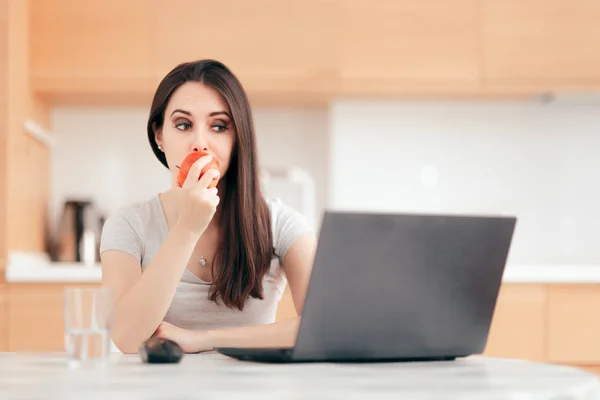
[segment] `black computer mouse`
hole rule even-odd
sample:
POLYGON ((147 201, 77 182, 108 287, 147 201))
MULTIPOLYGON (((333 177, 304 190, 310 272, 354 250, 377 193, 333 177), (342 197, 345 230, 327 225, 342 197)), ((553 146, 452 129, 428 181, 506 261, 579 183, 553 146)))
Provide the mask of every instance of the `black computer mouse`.
POLYGON ((161 363, 179 363, 185 353, 180 346, 175 342, 171 340, 157 337, 152 337, 141 344, 139 351, 142 361, 146 363, 152 363, 156 364, 161 363))

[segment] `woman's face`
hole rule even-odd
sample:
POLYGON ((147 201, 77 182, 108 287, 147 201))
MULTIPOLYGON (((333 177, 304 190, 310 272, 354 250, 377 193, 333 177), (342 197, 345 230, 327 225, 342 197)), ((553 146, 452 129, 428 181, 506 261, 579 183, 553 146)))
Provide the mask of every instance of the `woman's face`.
POLYGON ((236 137, 229 107, 218 91, 198 82, 189 81, 180 86, 172 95, 165 111, 163 127, 155 130, 155 137, 157 144, 161 146, 172 174, 174 185, 177 180, 179 167, 187 155, 196 150, 204 150, 213 156, 220 164, 220 177, 224 176, 228 169, 236 137))

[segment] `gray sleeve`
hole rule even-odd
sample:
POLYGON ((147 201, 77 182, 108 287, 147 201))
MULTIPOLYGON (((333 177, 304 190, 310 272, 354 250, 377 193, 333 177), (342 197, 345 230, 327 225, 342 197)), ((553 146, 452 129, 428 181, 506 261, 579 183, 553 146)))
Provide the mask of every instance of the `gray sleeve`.
POLYGON ((100 253, 109 250, 119 250, 132 255, 141 263, 142 262, 143 246, 140 236, 129 216, 124 211, 119 211, 107 219, 103 225, 100 244, 100 253))
POLYGON ((273 230, 273 243, 275 253, 281 264, 287 252, 293 243, 304 233, 313 231, 305 216, 293 208, 284 204, 280 201, 271 201, 271 211, 273 230))

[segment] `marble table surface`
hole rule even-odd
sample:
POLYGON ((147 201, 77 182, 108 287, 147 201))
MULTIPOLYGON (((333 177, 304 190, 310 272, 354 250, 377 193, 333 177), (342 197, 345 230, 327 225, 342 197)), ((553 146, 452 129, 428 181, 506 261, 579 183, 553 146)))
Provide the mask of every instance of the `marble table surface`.
POLYGON ((212 352, 195 355, 186 355, 179 364, 161 365, 143 364, 137 355, 111 354, 110 362, 104 368, 69 368, 63 354, 24 354, 0 353, 0 399, 197 399, 266 399, 342 398, 439 399, 586 399, 600 399, 600 380, 595 375, 570 367, 475 356, 448 362, 367 363, 359 364, 322 363, 300 364, 266 364, 237 361, 212 352))

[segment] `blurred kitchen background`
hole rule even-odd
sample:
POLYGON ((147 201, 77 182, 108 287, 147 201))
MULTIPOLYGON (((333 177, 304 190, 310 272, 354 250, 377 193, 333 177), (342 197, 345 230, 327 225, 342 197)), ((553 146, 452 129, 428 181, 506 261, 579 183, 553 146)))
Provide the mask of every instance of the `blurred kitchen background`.
MULTIPOLYGON (((100 284, 101 273, 93 248, 98 232, 77 236, 77 210, 83 209, 85 226, 95 226, 119 208, 147 198, 169 187, 169 174, 154 157, 147 142, 145 130, 151 99, 160 79, 179 62, 213 57, 227 64, 243 83, 252 101, 265 194, 280 199, 304 213, 317 232, 324 209, 517 215, 518 221, 486 354, 577 365, 600 373, 600 236, 596 230, 600 220, 600 1, 534 0, 231 0, 216 2, 197 0, 0 0, 0 346, 0 350, 62 350, 62 287, 100 284), (90 203, 85 208, 71 201, 90 203)), ((290 314, 290 298, 283 298, 280 318, 290 314)))

